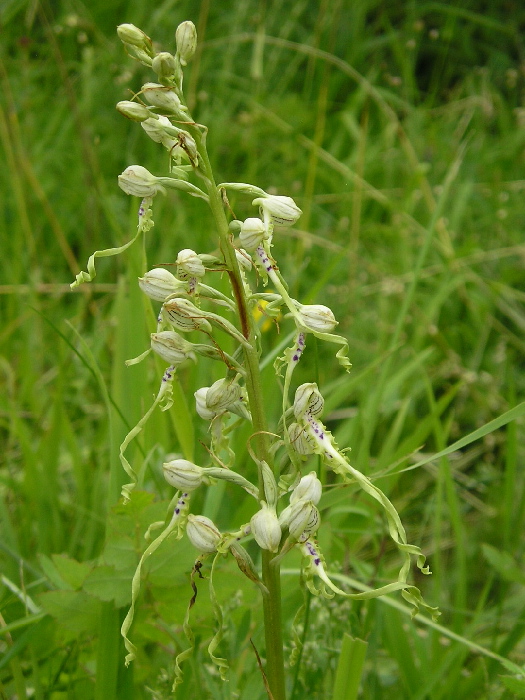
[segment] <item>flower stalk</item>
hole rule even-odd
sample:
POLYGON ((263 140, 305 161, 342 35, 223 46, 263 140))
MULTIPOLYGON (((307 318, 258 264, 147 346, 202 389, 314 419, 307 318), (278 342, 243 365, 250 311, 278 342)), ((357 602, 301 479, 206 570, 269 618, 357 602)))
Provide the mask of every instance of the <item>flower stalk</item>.
MULTIPOLYGON (((219 237, 221 254, 223 254, 237 308, 238 317, 241 330, 248 344, 243 346, 246 375, 246 386, 251 414, 256 449, 260 459, 272 465, 274 460, 269 448, 268 429, 262 389, 262 384, 257 346, 257 331, 254 318, 250 311, 235 251, 230 239, 231 235, 219 191, 216 186, 208 154, 202 137, 200 133, 195 134, 202 169, 206 177, 209 204, 219 237)), ((263 597, 263 612, 266 648, 266 674, 269 685, 275 700, 286 700, 285 680, 280 582, 280 567, 272 565, 273 554, 266 550, 262 550, 262 581, 267 590, 263 597)), ((263 492, 263 475, 259 468, 259 491, 263 492)))

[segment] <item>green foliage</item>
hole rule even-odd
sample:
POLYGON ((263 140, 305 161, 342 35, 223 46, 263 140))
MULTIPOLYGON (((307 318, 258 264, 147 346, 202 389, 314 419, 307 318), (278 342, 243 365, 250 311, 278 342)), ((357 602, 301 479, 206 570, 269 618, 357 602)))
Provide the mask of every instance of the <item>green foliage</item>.
MULTIPOLYGON (((326 399, 324 417, 340 446, 351 446, 350 461, 383 489, 399 509, 410 538, 427 554, 434 575, 415 582, 443 612, 439 627, 415 620, 390 601, 312 601, 291 576, 283 576, 285 631, 292 652, 294 616, 301 646, 291 674, 290 697, 330 700, 352 658, 361 678, 359 698, 379 700, 395 697, 424 700, 523 697, 525 614, 522 535, 525 522, 523 411, 524 389, 523 205, 524 84, 518 28, 525 12, 519 3, 396 3, 360 2, 194 3, 92 2, 88 6, 15 0, 2 4, 0 60, 1 245, 0 330, 0 533, 1 689, 7 697, 95 697, 95 679, 111 678, 105 698, 169 698, 175 657, 188 645, 181 626, 192 594, 189 577, 195 555, 187 541, 164 542, 146 565, 133 635, 139 651, 133 674, 124 671, 119 629, 130 599, 133 570, 147 545, 144 536, 151 522, 164 520, 170 493, 160 474, 165 450, 205 461, 206 425, 195 416, 192 392, 209 381, 198 364, 181 375, 174 412, 155 413, 128 453, 141 482, 127 509, 115 503, 123 480, 117 445, 154 400, 162 366, 124 367, 124 361, 146 349, 153 312, 136 288, 136 277, 156 263, 170 263, 189 238, 207 250, 215 234, 203 203, 175 192, 159 203, 146 248, 98 262, 96 283, 72 294, 68 287, 93 250, 125 244, 136 228, 134 205, 117 189, 116 176, 135 161, 159 173, 158 150, 114 109, 147 75, 125 56, 114 30, 120 22, 134 22, 169 49, 177 22, 192 18, 206 44, 190 68, 187 90, 197 119, 210 126, 208 147, 220 179, 254 182, 267 190, 292 195, 305 213, 294 230, 283 233, 278 259, 295 296, 332 308, 349 343, 352 372, 343 378, 333 362, 333 347, 311 342, 297 381, 316 381, 326 399), (359 645, 347 661, 349 638, 359 645)), ((225 610, 224 637, 215 653, 230 662, 230 682, 221 684, 205 650, 215 633, 204 580, 190 615, 197 648, 178 696, 261 700, 266 695, 250 640, 261 650, 259 594, 230 561, 220 559, 213 578, 218 601, 225 610)), ((350 486, 324 492, 322 549, 332 569, 375 587, 390 579, 400 560, 371 501, 350 486)), ((254 504, 224 482, 195 504, 225 530, 251 518, 254 504)), ((269 361, 262 376, 274 379, 273 360, 290 342, 273 332, 279 320, 262 336, 269 361)), ((230 203, 238 219, 250 215, 245 198, 231 194, 230 203)), ((267 388, 270 424, 279 417, 280 397, 267 388)), ((247 466, 246 433, 236 437, 235 452, 247 466)), ((301 563, 293 554, 284 565, 295 571, 301 563)))
POLYGON ((332 700, 355 700, 358 696, 359 688, 367 650, 367 643, 361 640, 352 638, 347 633, 343 637, 339 659, 334 684, 334 690, 332 700))

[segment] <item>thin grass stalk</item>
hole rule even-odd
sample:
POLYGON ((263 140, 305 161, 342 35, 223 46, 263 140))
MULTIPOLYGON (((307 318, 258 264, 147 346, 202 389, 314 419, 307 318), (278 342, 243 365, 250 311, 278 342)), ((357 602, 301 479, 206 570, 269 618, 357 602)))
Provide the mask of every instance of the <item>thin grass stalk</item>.
MULTIPOLYGON (((443 211, 449 195, 450 189, 458 173, 464 154, 463 147, 459 152, 456 159, 449 168, 443 184, 443 191, 431 218, 420 250, 413 268, 413 278, 402 303, 389 344, 389 351, 393 352, 397 345, 410 307, 414 300, 415 292, 423 266, 428 255, 435 232, 437 223, 443 211)), ((370 448, 376 424, 381 399, 387 379, 391 372, 391 367, 393 360, 393 354, 390 354, 384 363, 374 391, 367 402, 366 411, 367 421, 365 421, 362 439, 358 459, 361 464, 367 464, 369 460, 370 448)))
MULTIPOLYGON (((8 115, 0 104, 0 138, 4 151, 10 174, 11 185, 18 214, 18 220, 27 249, 26 258, 33 258, 35 247, 35 243, 29 213, 29 204, 23 179, 16 165, 20 146, 17 138, 18 132, 16 125, 13 129, 14 117, 9 124, 8 115)), ((4 95, 11 96, 8 82, 3 64, 0 60, 0 73, 4 95)), ((13 106, 11 112, 17 114, 13 106)))
MULTIPOLYGON (((99 628, 97 652, 97 667, 94 694, 95 700, 112 700, 117 697, 117 682, 120 653, 120 627, 119 612, 115 607, 112 601, 102 603, 99 621, 99 628)), ((117 451, 113 448, 117 441, 115 422, 115 413, 110 398, 108 388, 100 370, 89 348, 83 339, 79 337, 80 342, 89 362, 91 369, 97 378, 106 409, 108 424, 109 455, 115 455, 117 451)), ((120 486, 121 478, 118 461, 112 457, 108 485, 107 509, 117 502, 120 494, 120 486)))
POLYGON ((360 682, 363 672, 368 643, 361 640, 353 638, 345 632, 343 639, 338 663, 336 671, 332 700, 356 700, 359 690, 360 682))

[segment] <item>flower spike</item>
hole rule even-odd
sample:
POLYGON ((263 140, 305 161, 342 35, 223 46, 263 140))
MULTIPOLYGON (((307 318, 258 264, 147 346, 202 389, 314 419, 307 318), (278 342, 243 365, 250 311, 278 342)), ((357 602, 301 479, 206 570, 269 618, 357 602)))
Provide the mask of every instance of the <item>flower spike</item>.
MULTIPOLYGON (((207 650, 218 674, 224 681, 229 664, 217 652, 226 625, 215 587, 219 561, 232 555, 240 571, 261 590, 267 642, 274 633, 276 656, 268 655, 268 696, 284 696, 284 668, 279 654, 283 646, 279 619, 278 565, 291 550, 302 551, 306 585, 316 595, 364 600, 399 590, 416 612, 422 608, 437 615, 408 580, 413 556, 421 573, 430 574, 422 549, 409 543, 401 520, 391 500, 367 477, 351 465, 321 420, 325 401, 316 383, 306 381, 296 388, 292 404, 291 396, 294 373, 306 350, 309 335, 337 346, 336 358, 345 371, 350 368, 347 339, 335 333, 338 322, 330 307, 315 303, 303 304, 293 298, 274 255, 274 232, 294 226, 303 212, 291 197, 271 194, 252 184, 226 182, 216 186, 206 147, 207 128, 193 121, 182 90, 184 68, 197 51, 196 25, 188 21, 179 24, 171 51, 156 51, 150 38, 134 24, 119 25, 117 32, 128 54, 154 71, 153 82, 145 82, 133 99, 119 102, 116 109, 125 117, 140 124, 147 137, 164 150, 164 171, 157 175, 140 165, 129 165, 118 178, 119 188, 139 201, 137 232, 132 240, 120 247, 94 252, 88 260, 87 271, 79 273, 72 287, 95 278, 95 259, 122 253, 153 226, 152 202, 157 195, 189 194, 208 204, 218 237, 209 253, 198 253, 190 247, 178 251, 173 273, 158 266, 141 274, 139 288, 157 307, 157 324, 151 329, 148 349, 125 364, 134 366, 152 352, 169 364, 152 404, 120 444, 119 459, 130 481, 122 487, 122 497, 136 513, 138 505, 150 502, 135 490, 140 474, 127 458, 127 448, 143 429, 156 408, 166 411, 179 399, 173 416, 181 454, 173 453, 162 462, 162 473, 168 485, 177 490, 163 522, 153 522, 144 534, 147 544, 132 578, 131 605, 120 630, 127 650, 126 665, 135 658, 136 649, 129 637, 145 562, 166 539, 179 540, 185 532, 198 553, 190 575, 191 595, 182 626, 189 645, 176 655, 173 689, 182 681, 181 665, 197 647, 190 625, 190 612, 197 599, 197 579, 206 560, 213 560, 208 578, 215 629, 207 650), (402 558, 397 580, 371 591, 352 593, 334 583, 315 537, 321 523, 320 506, 323 486, 315 470, 305 474, 304 463, 314 454, 345 482, 355 484, 382 507, 388 531, 402 558), (234 523, 229 532, 221 532, 209 517, 188 513, 191 493, 206 486, 216 486, 219 480, 226 489, 240 488, 257 501, 257 510, 247 524, 234 523), (278 350, 284 354, 273 363, 277 374, 283 376, 282 415, 273 433, 265 399, 267 373, 261 374, 270 357, 262 358, 264 328, 257 313, 275 321, 275 327, 291 321, 292 330, 278 350), (196 406, 188 412, 175 372, 202 358, 221 361, 225 366, 194 393, 196 406), (253 467, 233 451, 241 442, 231 439, 244 420, 250 421, 246 450, 258 468, 253 483, 245 477, 253 467), (209 424, 199 426, 208 461, 201 466, 193 461, 194 432, 190 424, 195 413, 209 424), (229 192, 249 198, 257 212, 240 221, 233 209, 244 205, 228 198, 229 192), (263 552, 254 563, 240 542, 250 535, 263 552), (286 494, 289 503, 283 507, 279 501, 286 494)), ((205 375, 200 369, 187 375, 188 382, 205 375)), ((187 237, 183 245, 195 245, 196 238, 187 237)), ((292 628, 297 639, 297 617, 292 628)))

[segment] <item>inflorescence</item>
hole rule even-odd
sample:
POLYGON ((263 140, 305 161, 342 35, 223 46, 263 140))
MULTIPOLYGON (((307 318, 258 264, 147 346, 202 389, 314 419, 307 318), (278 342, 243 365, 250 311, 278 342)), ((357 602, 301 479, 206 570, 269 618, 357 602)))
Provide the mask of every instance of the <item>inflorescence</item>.
MULTIPOLYGON (((185 534, 203 558, 232 555, 242 572, 265 594, 265 585, 242 542, 252 537, 260 548, 272 553, 276 564, 295 547, 304 555, 304 581, 313 594, 331 597, 336 594, 352 599, 370 599, 399 589, 416 613, 421 607, 435 616, 437 611, 425 604, 418 589, 407 581, 413 556, 421 573, 430 573, 420 548, 409 543, 397 511, 385 494, 358 470, 352 467, 321 419, 325 401, 315 382, 298 385, 291 402, 293 373, 307 349, 309 335, 337 346, 336 359, 344 370, 350 370, 347 339, 334 333, 338 323, 332 311, 322 304, 305 305, 291 297, 272 250, 281 228, 295 225, 302 212, 291 197, 272 195, 253 185, 242 183, 222 183, 216 187, 224 202, 229 191, 251 197, 258 214, 242 221, 230 220, 229 231, 247 306, 253 312, 264 304, 264 313, 270 318, 288 319, 294 330, 292 344, 275 363, 277 373, 283 376, 282 415, 271 445, 272 455, 282 449, 285 455, 283 472, 277 475, 267 462, 250 449, 260 475, 259 485, 252 484, 240 472, 228 439, 236 422, 251 421, 252 411, 246 389, 247 368, 242 355, 250 341, 235 323, 236 300, 205 282, 209 270, 226 270, 226 259, 184 248, 177 255, 174 274, 163 268, 152 268, 138 280, 142 292, 160 306, 156 327, 150 336, 150 348, 127 364, 141 362, 152 350, 168 364, 155 402, 122 443, 119 457, 130 479, 121 492, 126 501, 137 484, 137 476, 124 453, 157 406, 164 410, 170 409, 173 380, 179 367, 206 357, 225 365, 224 378, 195 392, 196 413, 210 425, 210 464, 204 467, 178 457, 162 465, 165 479, 175 490, 166 527, 144 552, 133 580, 131 607, 122 627, 127 651, 126 664, 134 658, 136 649, 128 637, 138 595, 142 564, 168 536, 178 539, 185 534), (384 512, 390 536, 402 555, 402 564, 396 581, 365 593, 353 593, 337 587, 330 578, 316 535, 322 521, 318 506, 323 488, 316 472, 303 467, 311 454, 338 475, 343 482, 356 485, 379 503, 384 512), (221 532, 209 518, 189 512, 193 491, 212 485, 220 479, 244 489, 258 504, 254 516, 233 532, 221 532), (216 336, 216 329, 231 336, 238 349, 230 354, 223 351, 216 336), (257 281, 271 285, 271 292, 257 292, 257 281)), ((138 28, 128 24, 118 27, 118 34, 130 56, 155 71, 158 82, 147 82, 132 101, 118 102, 117 109, 126 117, 141 124, 146 134, 169 153, 169 175, 155 176, 140 165, 130 165, 117 179, 125 193, 139 198, 137 235, 125 246, 95 252, 88 261, 88 271, 79 273, 73 287, 95 277, 95 259, 120 253, 153 227, 152 209, 154 198, 172 188, 209 202, 210 174, 204 160, 206 128, 192 121, 182 90, 184 67, 194 54, 197 40, 194 24, 184 21, 176 31, 176 54, 154 52, 151 40, 138 28), (191 177, 206 184, 204 190, 190 181, 191 177)), ((210 655, 223 675, 227 663, 213 654, 221 636, 219 631, 209 646, 210 655)), ((176 684, 181 678, 180 663, 188 654, 184 651, 178 658, 176 684)), ((192 642, 187 619, 184 627, 192 642)))

